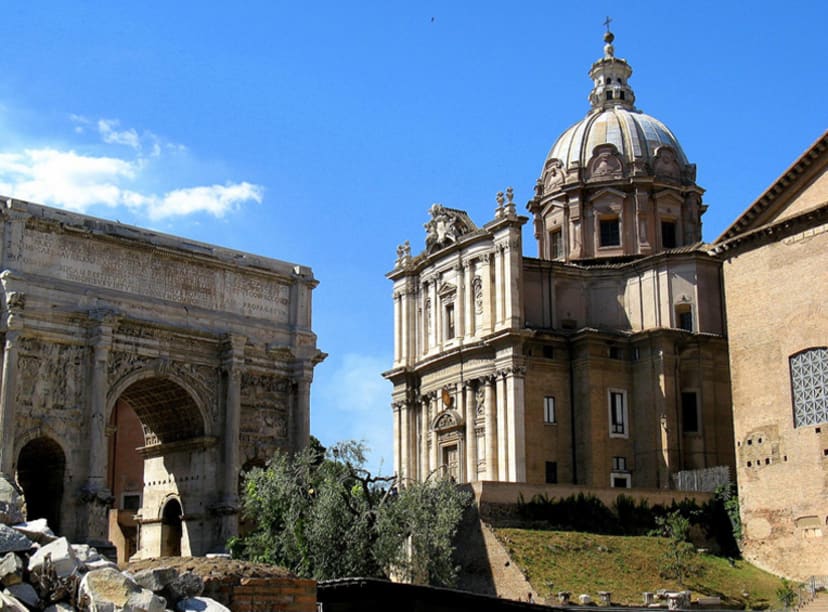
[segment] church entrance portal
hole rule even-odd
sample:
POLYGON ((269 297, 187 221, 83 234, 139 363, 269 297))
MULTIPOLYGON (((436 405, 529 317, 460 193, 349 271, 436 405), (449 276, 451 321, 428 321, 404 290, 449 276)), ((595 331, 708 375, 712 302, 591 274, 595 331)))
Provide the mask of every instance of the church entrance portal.
POLYGON ((63 484, 66 461, 62 448, 53 440, 47 437, 39 437, 29 442, 21 449, 17 464, 17 478, 25 496, 27 507, 27 520, 46 518, 49 526, 55 533, 60 533, 61 506, 63 498, 63 484))

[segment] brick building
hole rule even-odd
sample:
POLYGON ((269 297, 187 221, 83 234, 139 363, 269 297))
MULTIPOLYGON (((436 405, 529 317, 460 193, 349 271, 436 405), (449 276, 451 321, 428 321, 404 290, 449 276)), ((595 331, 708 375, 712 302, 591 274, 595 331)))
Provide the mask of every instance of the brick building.
POLYGON ((715 242, 716 251, 723 259, 731 367, 738 482, 743 523, 743 552, 748 559, 776 573, 804 579, 812 575, 828 575, 825 537, 828 533, 828 305, 828 137, 827 131, 751 205, 715 242))

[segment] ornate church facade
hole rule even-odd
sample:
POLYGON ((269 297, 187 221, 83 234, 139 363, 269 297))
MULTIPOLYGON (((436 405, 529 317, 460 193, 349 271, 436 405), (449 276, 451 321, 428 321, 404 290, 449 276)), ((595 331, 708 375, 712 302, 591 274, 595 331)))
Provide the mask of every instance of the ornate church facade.
POLYGON ((721 261, 701 242, 702 190, 695 182, 695 171, 672 132, 659 120, 636 109, 629 63, 615 56, 609 31, 603 57, 591 66, 590 112, 554 142, 528 205, 538 257, 523 256, 522 227, 530 218, 518 214, 511 189, 498 195, 494 218, 478 228, 466 213, 437 204, 431 207, 424 250, 415 256, 407 242, 399 248, 394 269, 387 275, 394 285, 394 364, 385 375, 393 384, 395 468, 400 477, 421 480, 440 470, 461 482, 484 480, 533 483, 565 483, 601 487, 672 488, 686 472, 725 476, 735 467, 729 367, 725 328, 721 261))

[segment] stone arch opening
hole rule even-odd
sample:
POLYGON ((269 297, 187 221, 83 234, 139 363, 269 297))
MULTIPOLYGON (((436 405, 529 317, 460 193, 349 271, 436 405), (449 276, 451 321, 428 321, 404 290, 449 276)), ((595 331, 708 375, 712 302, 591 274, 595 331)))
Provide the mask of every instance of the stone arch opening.
POLYGON ((180 503, 177 499, 171 498, 164 506, 162 511, 161 522, 162 526, 161 533, 161 556, 181 556, 182 548, 183 526, 182 520, 183 516, 183 511, 180 503))
POLYGON ((128 403, 139 419, 144 429, 146 445, 170 443, 204 436, 204 422, 197 404, 188 390, 168 378, 152 377, 134 382, 120 394, 119 400, 128 403))
POLYGON ((123 562, 136 553, 147 556, 157 556, 161 554, 181 555, 182 549, 191 552, 191 542, 182 542, 188 532, 182 521, 181 502, 162 501, 171 495, 177 499, 200 494, 205 475, 202 468, 205 463, 205 449, 211 445, 205 435, 205 420, 196 400, 189 390, 170 378, 153 375, 130 382, 118 395, 110 411, 109 428, 109 468, 108 479, 116 507, 110 511, 109 537, 118 550, 118 561, 123 562), (163 503, 163 508, 160 522, 156 513, 163 503))
MULTIPOLYGON (((240 504, 244 497, 245 475, 255 468, 265 469, 267 466, 267 462, 263 457, 257 456, 246 461, 240 470, 238 482, 238 493, 240 504)), ((240 512, 238 518, 238 534, 241 536, 247 536, 255 529, 256 525, 255 519, 251 517, 247 517, 243 512, 240 512)))
POLYGON ((27 506, 27 521, 45 517, 51 529, 57 533, 61 532, 61 505, 63 500, 66 459, 62 448, 57 442, 47 436, 41 436, 30 441, 23 446, 18 457, 17 466, 17 479, 24 493, 27 506))

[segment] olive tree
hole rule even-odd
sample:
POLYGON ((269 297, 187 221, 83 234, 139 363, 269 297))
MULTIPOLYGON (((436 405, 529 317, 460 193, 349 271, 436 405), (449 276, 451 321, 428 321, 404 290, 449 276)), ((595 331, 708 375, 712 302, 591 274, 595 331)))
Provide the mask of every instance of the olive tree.
POLYGON ((431 478, 423 483, 399 483, 395 477, 374 475, 364 468, 365 449, 363 444, 351 441, 338 444, 327 450, 317 443, 296 454, 276 453, 265 468, 256 468, 245 476, 242 502, 244 515, 256 523, 252 532, 229 542, 235 556, 283 566, 302 576, 323 580, 349 576, 384 577, 395 576, 417 582, 450 586, 457 576, 453 561, 453 538, 470 497, 444 478, 431 478))

